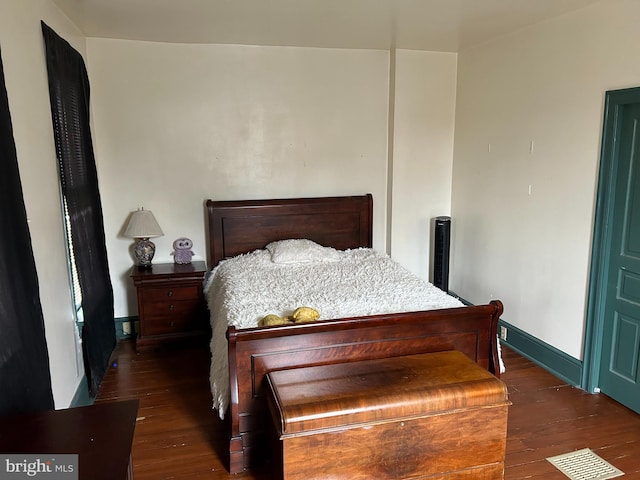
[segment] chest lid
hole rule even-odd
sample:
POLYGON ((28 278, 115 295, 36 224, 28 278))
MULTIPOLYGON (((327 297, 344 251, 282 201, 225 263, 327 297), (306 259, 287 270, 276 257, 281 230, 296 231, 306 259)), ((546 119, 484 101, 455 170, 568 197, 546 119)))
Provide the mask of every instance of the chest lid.
POLYGON ((291 369, 271 372, 267 375, 271 407, 277 414, 280 432, 283 436, 340 427, 379 423, 476 407, 493 406, 507 403, 507 389, 503 382, 458 351, 441 352, 291 369))

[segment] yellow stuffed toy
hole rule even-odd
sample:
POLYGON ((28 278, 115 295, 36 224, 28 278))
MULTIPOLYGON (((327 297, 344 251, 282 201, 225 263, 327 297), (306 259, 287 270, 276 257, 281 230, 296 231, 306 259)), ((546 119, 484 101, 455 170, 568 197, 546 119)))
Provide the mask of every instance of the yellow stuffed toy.
POLYGON ((317 320, 320 316, 319 312, 314 309, 310 307, 304 307, 304 306, 296 309, 293 313, 293 320, 297 323, 313 321, 317 320))
POLYGON ((319 319, 320 315, 318 311, 310 307, 304 307, 304 306, 296 309, 291 316, 281 317, 275 314, 269 314, 262 318, 257 324, 262 327, 267 326, 284 325, 296 323, 310 322, 319 319))
POLYGON ((281 317, 275 314, 270 314, 262 318, 257 324, 262 327, 267 326, 273 326, 278 325, 291 324, 292 322, 289 317, 281 317))

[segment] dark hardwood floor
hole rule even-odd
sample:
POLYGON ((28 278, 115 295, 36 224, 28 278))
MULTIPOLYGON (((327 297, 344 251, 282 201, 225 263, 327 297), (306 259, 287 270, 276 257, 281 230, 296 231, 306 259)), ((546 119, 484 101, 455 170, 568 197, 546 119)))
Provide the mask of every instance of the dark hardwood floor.
MULTIPOLYGON (((136 353, 132 341, 121 341, 118 346, 95 403, 122 399, 139 398, 140 406, 133 445, 134 476, 136 480, 193 479, 270 479, 269 469, 229 476, 224 465, 226 442, 225 425, 210 408, 208 347, 188 347, 136 353)), ((505 479, 564 479, 568 478, 544 459, 584 448, 589 448, 625 473, 624 480, 640 479, 640 416, 602 395, 592 395, 570 386, 509 349, 503 348, 503 356, 508 371, 501 377, 507 385, 512 403, 509 413, 505 479)))

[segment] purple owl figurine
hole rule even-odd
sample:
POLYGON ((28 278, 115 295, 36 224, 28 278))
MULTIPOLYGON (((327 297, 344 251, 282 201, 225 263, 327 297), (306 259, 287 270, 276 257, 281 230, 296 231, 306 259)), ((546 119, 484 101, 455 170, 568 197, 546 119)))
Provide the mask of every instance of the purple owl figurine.
POLYGON ((193 245, 192 241, 187 238, 177 238, 173 243, 174 251, 170 254, 174 255, 174 262, 177 264, 187 264, 191 263, 191 259, 194 254, 194 252, 190 250, 193 245))

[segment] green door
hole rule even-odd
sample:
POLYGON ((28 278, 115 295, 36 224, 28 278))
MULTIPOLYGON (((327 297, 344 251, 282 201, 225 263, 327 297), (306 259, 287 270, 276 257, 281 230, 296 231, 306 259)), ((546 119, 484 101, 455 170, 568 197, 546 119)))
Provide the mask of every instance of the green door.
POLYGON ((609 204, 605 229, 606 247, 600 254, 605 255, 601 287, 602 309, 602 336, 598 386, 602 392, 634 410, 640 412, 640 192, 640 103, 619 105, 616 116, 615 140, 612 144, 610 177, 609 204))

